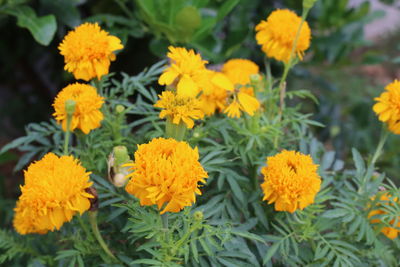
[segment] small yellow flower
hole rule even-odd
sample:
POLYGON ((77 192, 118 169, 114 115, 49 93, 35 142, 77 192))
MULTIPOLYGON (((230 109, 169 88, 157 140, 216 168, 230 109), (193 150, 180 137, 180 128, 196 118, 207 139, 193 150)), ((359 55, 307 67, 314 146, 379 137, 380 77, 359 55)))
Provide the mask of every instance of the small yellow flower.
POLYGON ((373 107, 374 112, 377 114, 380 121, 387 123, 389 130, 396 134, 400 134, 400 83, 397 79, 395 81, 386 86, 385 89, 386 91, 381 94, 380 96, 375 98, 376 103, 373 107))
MULTIPOLYGON (((285 9, 279 9, 272 12, 266 21, 262 21, 256 26, 255 30, 257 31, 256 38, 258 44, 262 46, 262 50, 265 52, 267 56, 286 63, 289 61, 290 55, 293 48, 293 44, 302 19, 292 11, 285 9)), ((307 22, 305 21, 301 29, 293 57, 297 55, 300 60, 302 60, 304 53, 310 46, 311 32, 307 22)))
POLYGON ((283 150, 281 153, 267 158, 267 166, 262 169, 261 171, 264 176, 264 182, 261 186, 264 193, 264 196, 263 200, 268 200, 268 204, 275 203, 275 211, 287 211, 292 213, 298 209, 303 209, 314 202, 314 198, 320 189, 321 181, 320 177, 317 172, 318 165, 314 164, 310 156, 302 154, 299 152, 283 150))
POLYGON ((123 48, 123 46, 120 39, 101 29, 97 23, 84 23, 68 33, 62 42, 59 46, 60 54, 64 56, 65 64, 65 70, 73 73, 76 79, 81 79, 88 81, 95 77, 99 79, 104 75, 108 74, 109 70, 110 62, 115 60, 116 57, 114 52, 123 48))
POLYGON ((71 156, 63 156, 59 157, 52 153, 48 153, 40 160, 31 164, 24 173, 25 179, 25 183, 21 188, 22 193, 17 203, 15 210, 15 216, 13 222, 14 227, 18 233, 23 234, 35 233, 44 234, 50 231, 59 230, 64 223, 70 221, 74 215, 83 213, 90 208, 90 203, 89 199, 94 197, 85 191, 88 188, 93 184, 89 180, 90 172, 86 172, 85 168, 81 166, 79 162, 71 156))
POLYGON ((160 113, 159 117, 163 118, 167 117, 175 124, 179 125, 182 120, 187 126, 187 128, 193 128, 194 124, 194 120, 201 119, 205 116, 201 109, 201 105, 200 101, 196 98, 181 96, 173 92, 169 91, 164 91, 160 96, 159 94, 160 99, 153 106, 164 109, 160 113))
POLYGON ((124 166, 129 166, 132 173, 127 176, 131 178, 126 187, 126 191, 139 199, 141 205, 157 205, 162 214, 166 212, 178 212, 186 206, 190 206, 196 201, 196 194, 201 195, 198 183, 205 183, 205 179, 208 175, 199 162, 199 156, 197 146, 194 150, 185 142, 180 142, 173 139, 156 138, 147 144, 139 145, 134 157, 135 159, 134 163, 129 163, 124 166))
POLYGON ((176 88, 178 95, 182 96, 191 97, 195 97, 199 94, 202 89, 202 84, 200 83, 204 80, 204 76, 207 75, 205 65, 207 61, 202 60, 201 56, 197 54, 192 50, 187 50, 184 48, 170 46, 169 51, 167 55, 171 62, 170 66, 166 68, 161 76, 160 76, 158 81, 160 85, 167 85, 176 84, 176 88))
MULTIPOLYGON (((384 227, 380 230, 384 235, 391 239, 394 239, 399 235, 400 231, 400 217, 399 215, 397 225, 397 229, 393 227, 384 227)), ((382 215, 387 213, 385 211, 380 209, 376 209, 376 210, 371 211, 368 215, 369 218, 376 215, 382 215)), ((384 193, 379 197, 380 202, 388 202, 391 200, 388 198, 392 197, 387 193, 384 193)), ((378 219, 373 219, 372 218, 371 223, 381 223, 381 220, 377 218, 378 219)), ((394 218, 393 220, 389 223, 393 225, 395 222, 394 218)), ((400 201, 396 198, 394 198, 393 201, 398 202, 400 201)), ((376 206, 380 206, 379 202, 376 206)), ((376 197, 372 198, 375 199, 375 198, 376 197)))
POLYGON ((215 75, 219 75, 216 71, 207 70, 207 78, 204 84, 202 93, 199 98, 201 105, 201 109, 205 115, 210 116, 214 114, 217 110, 220 112, 226 108, 227 98, 228 95, 226 90, 221 87, 215 85, 212 81, 215 75))
POLYGON ((253 88, 242 87, 239 83, 237 88, 235 85, 225 74, 221 73, 216 73, 210 81, 217 87, 219 87, 225 90, 229 93, 231 97, 228 97, 231 99, 224 110, 228 117, 241 117, 241 112, 239 111, 244 111, 251 116, 253 116, 255 112, 260 106, 260 104, 256 97, 254 97, 253 88))
POLYGON ((255 63, 250 60, 244 59, 233 59, 229 60, 224 64, 222 68, 222 72, 230 79, 233 84, 236 84, 245 85, 250 83, 250 76, 253 74, 258 74, 259 72, 259 67, 255 63))
POLYGON ((76 104, 71 123, 71 132, 78 127, 83 133, 88 134, 92 130, 101 126, 100 122, 103 120, 103 115, 100 109, 104 102, 104 98, 99 95, 94 87, 86 84, 75 83, 67 86, 58 93, 53 104, 55 111, 53 115, 57 121, 62 123, 63 130, 66 131, 66 127, 67 113, 65 107, 65 102, 68 100, 74 100, 76 104))

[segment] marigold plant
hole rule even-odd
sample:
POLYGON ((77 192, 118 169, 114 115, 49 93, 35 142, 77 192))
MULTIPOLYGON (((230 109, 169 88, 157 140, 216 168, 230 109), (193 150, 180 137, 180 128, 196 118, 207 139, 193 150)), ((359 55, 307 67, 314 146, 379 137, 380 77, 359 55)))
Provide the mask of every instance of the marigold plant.
POLYGON ((166 118, 173 123, 178 125, 182 122, 186 124, 187 128, 193 128, 194 124, 193 120, 197 120, 203 118, 204 114, 201 109, 201 104, 198 99, 190 97, 181 96, 177 94, 170 91, 164 91, 160 96, 159 94, 160 99, 154 104, 155 107, 164 109, 160 113, 160 118, 166 118))
POLYGON ((287 211, 292 213, 298 209, 303 209, 314 202, 314 198, 320 189, 321 183, 321 179, 317 172, 318 165, 314 164, 311 157, 295 151, 289 151, 285 150, 274 156, 267 158, 266 166, 261 171, 264 176, 264 182, 261 186, 264 193, 264 197, 263 200, 267 200, 269 204, 275 203, 275 210, 280 211, 287 211))
POLYGON ((203 60, 200 55, 196 53, 192 50, 188 50, 184 48, 170 46, 167 56, 171 61, 169 66, 165 69, 163 73, 158 80, 160 85, 175 85, 177 93, 181 96, 192 97, 196 97, 198 93, 202 90, 202 83, 207 76, 205 65, 208 61, 203 60))
POLYGON ((204 183, 208 175, 199 162, 198 148, 193 149, 185 142, 180 142, 173 139, 156 138, 147 144, 139 145, 134 157, 134 162, 125 166, 129 166, 132 173, 128 175, 130 179, 126 187, 126 191, 139 199, 141 205, 156 205, 162 214, 166 212, 178 212, 186 206, 191 206, 196 200, 196 194, 201 195, 198 182, 204 183))
MULTIPOLYGON (((394 227, 387 227, 389 226, 382 227, 381 232, 386 236, 391 239, 393 239, 397 238, 400 232, 400 213, 396 220, 394 219, 389 222, 394 227), (397 221, 397 224, 395 224, 395 221, 397 221)), ((379 198, 379 203, 378 201, 377 209, 372 210, 368 215, 369 218, 373 217, 377 215, 381 215, 388 214, 382 208, 378 209, 382 202, 386 204, 390 204, 392 206, 394 205, 390 203, 390 197, 392 197, 391 195, 386 192, 382 194, 381 194, 379 198)), ((382 223, 382 221, 378 218, 372 218, 370 223, 382 223)), ((398 199, 399 198, 393 198, 393 201, 398 203, 399 205, 400 203, 398 199)))
MULTIPOLYGON (((267 56, 286 63, 289 61, 290 57, 301 21, 300 17, 296 15, 293 11, 285 9, 279 9, 272 12, 268 17, 266 21, 261 21, 256 27, 256 39, 259 45, 261 45, 263 50, 267 56)), ((295 54, 299 59, 303 59, 304 51, 308 49, 310 45, 311 35, 311 31, 306 21, 304 23, 299 33, 296 47, 293 49, 295 54)))
POLYGON ((385 87, 385 91, 380 96, 375 98, 376 103, 373 107, 374 112, 377 114, 380 121, 387 123, 389 130, 396 134, 400 134, 400 81, 396 80, 385 87))
POLYGON ((73 84, 70 84, 59 92, 54 101, 53 106, 55 111, 53 115, 56 120, 62 124, 62 128, 66 131, 67 125, 67 113, 65 105, 67 100, 71 100, 75 101, 75 109, 72 118, 70 128, 69 130, 72 131, 77 128, 81 130, 83 133, 87 134, 92 130, 101 126, 101 122, 104 117, 100 109, 104 102, 104 98, 98 94, 96 88, 86 84, 77 83, 73 84))
POLYGON ((109 33, 101 29, 97 23, 84 23, 68 33, 62 42, 59 46, 60 54, 64 56, 65 64, 65 70, 72 72, 76 79, 81 79, 88 81, 96 77, 100 80, 101 77, 109 73, 110 62, 116 59, 114 52, 123 48, 121 41, 118 37, 109 35, 109 33))
POLYGON ((86 191, 92 184, 89 180, 90 173, 75 159, 71 156, 58 156, 52 153, 48 153, 40 160, 30 165, 24 174, 25 178, 25 183, 21 188, 22 193, 17 203, 15 210, 15 215, 13 223, 15 228, 18 233, 23 234, 35 233, 44 234, 50 231, 59 230, 64 223, 71 221, 72 217, 77 214, 82 214, 90 208, 90 199, 94 197, 86 191))

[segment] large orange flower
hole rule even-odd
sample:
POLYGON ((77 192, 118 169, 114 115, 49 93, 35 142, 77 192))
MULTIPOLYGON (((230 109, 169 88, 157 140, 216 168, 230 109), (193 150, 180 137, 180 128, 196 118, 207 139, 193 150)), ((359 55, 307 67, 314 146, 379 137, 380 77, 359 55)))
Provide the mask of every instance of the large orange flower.
POLYGON ((101 29, 97 23, 84 23, 68 33, 62 42, 59 46, 60 53, 64 56, 65 62, 65 70, 73 73, 76 79, 82 79, 88 81, 95 77, 99 79, 104 75, 108 74, 109 70, 110 62, 115 60, 116 57, 114 52, 123 48, 123 46, 120 39, 101 29))
POLYGON ((156 138, 147 144, 139 145, 134 157, 134 163, 129 163, 125 165, 131 167, 132 173, 127 176, 131 178, 126 187, 126 191, 135 196, 140 200, 141 205, 157 205, 162 214, 166 212, 178 212, 186 206, 191 206, 196 200, 196 194, 201 195, 198 183, 200 182, 205 183, 205 179, 208 175, 199 162, 199 156, 197 148, 193 149, 185 142, 180 142, 173 139, 156 138))
POLYGON ((85 191, 93 184, 89 180, 90 172, 86 172, 85 168, 81 166, 79 162, 71 156, 63 156, 59 157, 52 153, 48 153, 39 161, 32 163, 24 173, 25 179, 25 183, 21 188, 22 194, 17 203, 15 210, 15 215, 13 223, 15 228, 18 233, 23 234, 35 233, 44 234, 50 231, 58 230, 64 223, 70 221, 75 214, 82 214, 90 208, 90 203, 89 199, 94 197, 85 191))

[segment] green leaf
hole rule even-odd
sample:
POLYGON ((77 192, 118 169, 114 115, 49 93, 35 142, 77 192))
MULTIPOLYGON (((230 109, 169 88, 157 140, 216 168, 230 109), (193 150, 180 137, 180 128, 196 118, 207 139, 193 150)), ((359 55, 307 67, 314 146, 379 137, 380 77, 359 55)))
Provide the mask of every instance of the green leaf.
POLYGON ((327 218, 336 218, 344 216, 348 214, 349 212, 348 210, 344 209, 332 209, 334 210, 330 210, 326 212, 322 215, 322 217, 327 218))
POLYGON ((137 259, 139 260, 135 260, 130 263, 131 265, 134 264, 143 264, 152 265, 163 266, 163 263, 159 261, 151 259, 137 259))
POLYGON ((28 29, 31 33, 36 41, 41 44, 46 46, 50 43, 53 38, 57 28, 57 24, 54 15, 49 15, 38 17, 33 9, 27 6, 21 6, 17 7, 11 7, 3 11, 9 14, 17 17, 17 22, 18 26, 28 29))
POLYGON ((267 264, 266 263, 270 261, 270 260, 275 254, 280 246, 280 242, 276 242, 278 243, 273 244, 268 250, 266 255, 264 256, 263 261, 263 265, 267 264))
POLYGON ((229 1, 224 1, 224 4, 219 8, 217 16, 217 21, 218 21, 226 17, 239 2, 239 0, 227 0, 229 1))

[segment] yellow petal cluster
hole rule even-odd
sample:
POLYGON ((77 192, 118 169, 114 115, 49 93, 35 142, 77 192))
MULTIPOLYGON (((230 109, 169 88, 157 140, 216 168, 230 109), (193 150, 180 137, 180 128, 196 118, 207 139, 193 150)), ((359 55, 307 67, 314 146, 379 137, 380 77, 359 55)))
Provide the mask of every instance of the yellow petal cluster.
POLYGON ((232 59, 230 60, 229 60, 224 64, 222 68, 222 72, 228 77, 233 84, 236 84, 245 85, 250 83, 250 76, 254 74, 258 74, 259 73, 259 69, 258 65, 253 62, 253 61, 245 59, 232 59))
POLYGON ((86 172, 85 168, 81 166, 79 162, 71 156, 63 156, 59 157, 52 153, 48 153, 40 160, 31 164, 24 173, 25 179, 25 183, 21 188, 22 193, 16 205, 13 223, 14 227, 18 233, 23 234, 35 233, 44 234, 50 231, 59 230, 64 223, 70 221, 75 214, 82 214, 90 208, 90 203, 89 199, 94 197, 85 191, 88 188, 93 184, 89 180, 90 172, 86 172))
POLYGON ((185 123, 188 128, 193 128, 194 124, 193 120, 200 119, 204 118, 204 114, 201 109, 201 105, 200 101, 196 98, 191 97, 181 96, 174 92, 169 91, 165 91, 159 96, 160 98, 153 107, 163 108, 159 115, 160 118, 167 118, 173 123, 179 125, 181 121, 185 123))
POLYGON ((377 114, 380 121, 387 123, 389 130, 396 134, 400 134, 400 82, 397 80, 396 80, 385 87, 385 91, 380 96, 375 98, 376 103, 373 107, 374 112, 377 114))
POLYGON ((175 84, 178 95, 188 97, 195 97, 199 94, 202 89, 202 85, 201 84, 207 74, 205 65, 207 61, 202 60, 201 56, 197 54, 192 50, 188 50, 184 48, 170 46, 167 56, 170 60, 170 65, 166 68, 161 76, 160 76, 158 81, 160 85, 168 85, 175 84))
POLYGON ((204 85, 202 93, 199 98, 201 106, 201 110, 203 111, 205 115, 209 116, 213 115, 217 111, 223 111, 226 107, 227 99, 228 95, 226 90, 223 88, 215 85, 212 81, 214 77, 219 74, 216 72, 211 70, 207 70, 207 77, 205 82, 204 80, 204 85))
POLYGON ((185 142, 180 142, 173 139, 156 138, 147 144, 139 145, 137 150, 134 155, 135 161, 124 166, 129 166, 132 173, 127 176, 131 178, 126 187, 126 191, 139 199, 141 205, 157 205, 162 214, 166 212, 178 212, 186 206, 190 206, 196 201, 196 194, 201 195, 198 183, 205 183, 205 179, 208 175, 199 162, 199 155, 197 147, 193 149, 185 142))
MULTIPOLYGON (((269 16, 266 21, 261 21, 256 27, 256 39, 258 44, 262 46, 262 50, 266 53, 267 56, 286 63, 289 61, 295 38, 302 19, 292 11, 285 9, 279 9, 272 12, 269 16)), ((301 29, 293 57, 297 55, 299 59, 303 59, 304 51, 308 49, 310 45, 311 31, 307 22, 305 21, 301 29)))
MULTIPOLYGON (((400 233, 400 217, 399 215, 397 225, 397 229, 393 227, 382 227, 381 231, 384 235, 391 239, 395 239, 400 233)), ((374 209, 376 210, 371 211, 368 215, 369 218, 376 215, 382 215, 387 213, 383 210, 379 209, 374 209)), ((380 202, 389 202, 390 200, 391 195, 387 193, 383 193, 379 198, 380 202)), ((377 218, 378 219, 373 219, 372 218, 371 223, 381 223, 381 220, 377 218)), ((397 197, 393 199, 396 202, 400 203, 397 197)), ((389 223, 393 225, 395 222, 394 218, 393 220, 389 223)), ((380 205, 378 202, 378 206, 380 205)), ((372 198, 375 199, 375 198, 376 197, 372 198)))
POLYGON ((292 213, 298 209, 303 209, 314 202, 314 198, 320 189, 321 181, 320 177, 317 172, 318 165, 314 164, 311 157, 308 155, 301 154, 300 152, 283 150, 282 152, 274 156, 268 157, 266 162, 267 166, 263 168, 261 172, 264 176, 264 182, 261 186, 264 193, 264 197, 263 200, 267 200, 268 204, 275 203, 275 211, 287 211, 292 213))
POLYGON ((123 46, 120 39, 101 29, 97 23, 84 23, 68 33, 62 42, 59 46, 60 54, 64 56, 65 65, 65 69, 73 74, 76 79, 81 79, 88 81, 95 77, 99 79, 104 75, 108 74, 109 70, 110 62, 115 60, 116 57, 114 52, 123 48, 123 46))
POLYGON ((76 104, 74 113, 72 117, 71 126, 71 131, 77 128, 83 131, 83 133, 88 134, 92 130, 101 126, 100 124, 104 117, 100 109, 104 102, 104 98, 99 95, 95 87, 85 84, 76 83, 67 86, 59 92, 54 101, 53 106, 55 110, 53 115, 57 121, 62 123, 62 129, 66 130, 67 113, 65 107, 65 102, 68 100, 73 100, 76 104))

